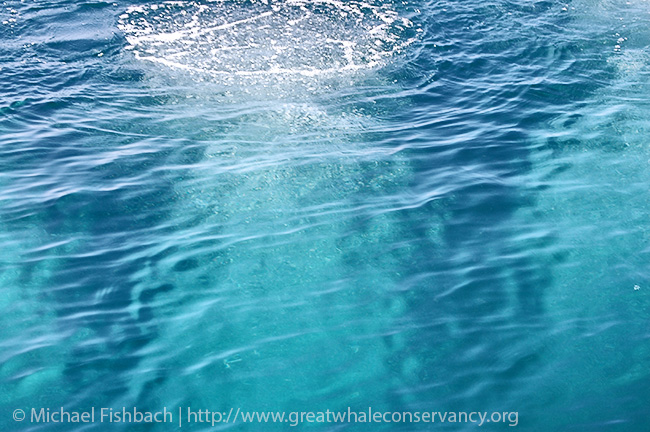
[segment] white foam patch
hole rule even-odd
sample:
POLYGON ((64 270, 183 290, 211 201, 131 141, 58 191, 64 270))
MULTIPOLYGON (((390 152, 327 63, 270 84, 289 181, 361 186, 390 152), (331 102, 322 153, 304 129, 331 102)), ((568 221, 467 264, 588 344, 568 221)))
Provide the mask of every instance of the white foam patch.
POLYGON ((119 28, 123 31, 133 53, 139 59, 206 76, 217 77, 232 75, 248 76, 265 75, 291 75, 314 76, 376 67, 412 43, 416 32, 411 21, 401 16, 387 4, 377 5, 360 1, 342 2, 334 0, 292 0, 260 1, 254 0, 228 1, 213 1, 170 2, 130 7, 119 19, 119 28))

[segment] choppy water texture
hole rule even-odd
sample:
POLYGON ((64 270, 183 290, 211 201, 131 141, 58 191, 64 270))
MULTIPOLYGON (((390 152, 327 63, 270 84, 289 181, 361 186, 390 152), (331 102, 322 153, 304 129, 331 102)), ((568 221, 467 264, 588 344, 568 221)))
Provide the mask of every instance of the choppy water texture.
MULTIPOLYGON (((650 199, 650 2, 643 0, 520 1, 442 1, 234 0, 142 3, 8 0, 0 8, 0 308, 0 430, 72 430, 69 425, 16 423, 10 417, 14 409, 136 406, 143 411, 182 406, 214 410, 305 410, 518 411, 518 429, 529 431, 647 431, 650 414, 650 199)), ((310 430, 476 430, 476 424, 309 425, 310 430)), ((170 427, 93 424, 83 430, 174 430, 170 427)), ((240 430, 281 430, 287 425, 239 426, 240 430)), ((511 429, 507 424, 490 423, 481 430, 511 429)))

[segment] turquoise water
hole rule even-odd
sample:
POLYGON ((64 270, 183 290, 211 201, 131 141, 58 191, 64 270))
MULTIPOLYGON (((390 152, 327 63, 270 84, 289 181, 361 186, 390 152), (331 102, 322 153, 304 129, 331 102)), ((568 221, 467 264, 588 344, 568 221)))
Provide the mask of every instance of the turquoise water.
POLYGON ((9 0, 0 5, 0 310, 0 431, 177 430, 177 424, 75 424, 16 422, 11 416, 15 409, 88 410, 94 407, 136 407, 141 411, 173 409, 308 411, 494 411, 519 413, 516 428, 505 423, 367 424, 184 424, 182 430, 401 430, 649 431, 650 408, 650 2, 642 0, 519 1, 368 1, 234 0, 163 3, 9 0))

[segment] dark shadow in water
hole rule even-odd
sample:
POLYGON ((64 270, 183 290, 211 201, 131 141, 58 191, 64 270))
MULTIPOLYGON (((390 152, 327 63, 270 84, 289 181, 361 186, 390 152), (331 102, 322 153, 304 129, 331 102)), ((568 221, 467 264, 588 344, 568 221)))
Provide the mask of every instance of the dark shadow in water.
MULTIPOLYGON (((162 137, 153 136, 160 148, 124 157, 110 163, 97 164, 96 158, 109 148, 140 144, 139 140, 150 138, 141 121, 122 120, 110 125, 97 117, 96 122, 84 123, 77 131, 74 126, 45 123, 47 127, 67 131, 36 139, 28 144, 36 150, 11 153, 5 162, 11 170, 52 170, 51 177, 66 182, 56 172, 70 170, 68 185, 47 185, 57 189, 69 186, 70 192, 58 198, 33 199, 20 207, 2 211, 10 231, 43 233, 42 244, 71 241, 67 245, 36 252, 28 252, 20 266, 20 281, 26 285, 42 279, 43 265, 52 273, 43 286, 42 299, 57 313, 59 333, 71 335, 69 340, 61 344, 62 349, 71 348, 59 391, 71 396, 62 401, 75 409, 104 406, 123 400, 125 396, 135 396, 129 388, 130 380, 144 356, 141 351, 157 337, 153 308, 157 297, 174 289, 173 282, 162 280, 148 282, 140 280, 138 274, 178 251, 173 247, 154 254, 148 250, 161 250, 154 242, 166 234, 185 227, 173 226, 169 221, 175 198, 174 183, 185 174, 180 171, 170 173, 163 168, 168 164, 193 165, 203 154, 203 148, 195 147, 193 152, 177 148, 173 139, 164 136, 164 129, 157 130, 162 137), (133 184, 133 180, 157 169, 159 177, 142 184, 133 184), (88 159, 88 165, 69 163, 88 159)), ((52 103, 31 103, 19 110, 22 118, 50 119, 59 117, 76 102, 72 97, 52 103)), ((142 96, 133 96, 134 118, 149 109, 153 114, 165 103, 142 90, 142 96)), ((139 86, 139 75, 126 70, 113 70, 113 76, 101 78, 114 86, 139 86)), ((179 260, 173 267, 174 272, 185 272, 200 265, 195 258, 179 260)), ((89 113, 111 110, 112 100, 99 99, 89 113)), ((154 371, 145 379, 144 389, 163 378, 165 371, 154 371)), ((200 224, 201 220, 189 220, 188 224, 200 224)), ((151 144, 144 141, 143 146, 151 150, 151 144)))
MULTIPOLYGON (((51 282, 52 290, 49 296, 53 300, 64 331, 90 331, 89 337, 94 343, 77 343, 65 371, 74 395, 92 381, 95 388, 101 381, 102 394, 90 397, 101 397, 108 401, 123 395, 128 389, 128 372, 135 371, 143 355, 138 352, 155 338, 155 326, 149 326, 151 319, 150 304, 158 293, 173 289, 172 285, 161 281, 160 286, 143 288, 138 297, 133 291, 139 283, 135 277, 138 272, 153 264, 155 257, 132 258, 134 254, 146 252, 151 230, 166 220, 172 195, 171 182, 162 179, 153 186, 124 188, 105 192, 74 193, 50 202, 40 213, 43 219, 41 223, 50 235, 57 238, 76 237, 84 238, 79 246, 66 257, 57 259, 51 282)), ((110 172, 95 173, 91 184, 110 184, 113 178, 130 178, 164 160, 164 155, 157 154, 156 159, 110 167, 110 172)))
POLYGON ((404 352, 392 363, 407 384, 397 389, 397 404, 422 409, 474 409, 478 406, 499 408, 499 401, 508 400, 504 392, 516 390, 517 382, 540 364, 544 347, 541 337, 544 326, 544 293, 551 283, 552 268, 562 256, 550 256, 547 251, 554 241, 553 235, 521 236, 533 229, 512 224, 514 213, 534 205, 536 188, 522 183, 525 174, 531 172, 530 135, 571 105, 589 96, 612 76, 600 51, 585 52, 585 46, 558 42, 558 33, 571 27, 570 19, 556 13, 556 3, 536 2, 533 7, 505 3, 477 8, 451 2, 436 6, 425 31, 425 47, 411 63, 409 72, 419 95, 412 97, 412 113, 396 120, 397 125, 412 124, 416 139, 410 143, 415 172, 414 193, 429 196, 436 190, 443 191, 425 206, 401 212, 405 225, 412 227, 411 240, 419 246, 403 284, 410 306, 404 322, 405 334, 409 335, 404 352), (426 234, 441 224, 438 238, 426 234), (405 370, 404 364, 418 364, 417 370, 405 370), (530 23, 530 30, 517 28, 520 22, 530 23), (592 76, 591 80, 578 80, 582 76, 592 76))

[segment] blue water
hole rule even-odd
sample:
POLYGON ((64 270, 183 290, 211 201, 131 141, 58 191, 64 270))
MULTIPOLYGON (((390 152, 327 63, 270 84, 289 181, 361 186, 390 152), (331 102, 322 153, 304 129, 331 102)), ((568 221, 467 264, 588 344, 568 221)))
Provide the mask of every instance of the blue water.
MULTIPOLYGON (((176 424, 41 424, 13 421, 13 410, 139 407, 142 412, 176 408, 299 411, 340 410, 518 412, 517 431, 650 431, 650 2, 644 0, 510 1, 345 1, 233 0, 168 3, 7 0, 0 9, 0 431, 177 430, 176 424)), ((184 425, 182 430, 511 430, 507 422, 412 424, 256 424, 184 425)))

